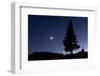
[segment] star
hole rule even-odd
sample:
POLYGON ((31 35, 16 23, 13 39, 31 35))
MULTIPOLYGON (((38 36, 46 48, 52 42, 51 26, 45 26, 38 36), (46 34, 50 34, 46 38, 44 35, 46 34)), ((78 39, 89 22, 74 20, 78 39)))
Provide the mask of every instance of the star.
POLYGON ((52 36, 50 36, 50 40, 54 40, 54 37, 52 36))

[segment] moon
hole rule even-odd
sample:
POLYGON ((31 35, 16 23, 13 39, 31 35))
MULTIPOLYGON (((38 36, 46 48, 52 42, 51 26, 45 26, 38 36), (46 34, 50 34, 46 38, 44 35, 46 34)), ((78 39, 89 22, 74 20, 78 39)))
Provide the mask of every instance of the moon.
POLYGON ((52 36, 50 36, 50 40, 54 40, 54 37, 52 36))

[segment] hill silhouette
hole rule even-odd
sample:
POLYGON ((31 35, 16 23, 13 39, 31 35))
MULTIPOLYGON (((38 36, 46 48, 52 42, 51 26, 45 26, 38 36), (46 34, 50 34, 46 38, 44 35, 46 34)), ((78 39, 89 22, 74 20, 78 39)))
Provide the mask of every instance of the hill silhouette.
POLYGON ((29 55, 28 54, 28 59, 29 61, 36 60, 52 60, 65 59, 77 59, 84 58, 88 58, 88 52, 80 51, 82 52, 79 52, 75 54, 67 54, 65 55, 61 53, 57 53, 49 52, 35 52, 29 55))

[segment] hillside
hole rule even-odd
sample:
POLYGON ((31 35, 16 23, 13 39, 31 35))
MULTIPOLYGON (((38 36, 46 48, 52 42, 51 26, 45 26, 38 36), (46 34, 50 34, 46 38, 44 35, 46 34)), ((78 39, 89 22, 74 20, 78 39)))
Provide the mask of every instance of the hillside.
POLYGON ((29 55, 28 58, 29 61, 36 60, 50 60, 63 59, 75 59, 88 58, 88 52, 82 52, 84 51, 80 52, 76 54, 70 54, 64 55, 60 53, 56 53, 48 52, 35 52, 29 55))

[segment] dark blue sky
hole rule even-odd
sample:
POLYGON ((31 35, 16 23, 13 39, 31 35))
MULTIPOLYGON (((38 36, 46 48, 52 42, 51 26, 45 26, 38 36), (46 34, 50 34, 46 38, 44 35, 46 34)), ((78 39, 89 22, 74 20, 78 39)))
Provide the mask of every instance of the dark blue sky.
POLYGON ((73 24, 73 28, 75 32, 76 36, 77 34, 78 43, 80 46, 85 48, 85 50, 87 50, 87 46, 88 34, 87 36, 88 32, 88 18, 86 17, 77 17, 61 16, 51 16, 35 15, 28 15, 28 52, 29 54, 35 52, 51 52, 64 53, 64 50, 63 41, 66 31, 66 29, 68 25, 69 20, 71 19, 73 24))

